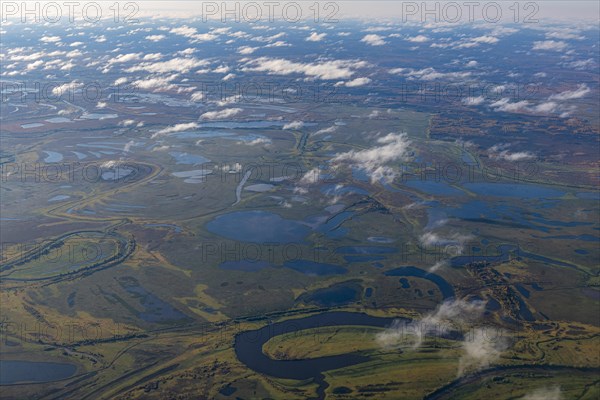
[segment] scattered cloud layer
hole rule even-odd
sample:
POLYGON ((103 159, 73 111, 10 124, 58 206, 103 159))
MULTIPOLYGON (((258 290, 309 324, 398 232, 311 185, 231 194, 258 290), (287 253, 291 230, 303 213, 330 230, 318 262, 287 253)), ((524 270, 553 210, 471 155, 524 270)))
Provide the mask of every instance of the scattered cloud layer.
POLYGON ((158 137, 167 135, 171 133, 186 131, 199 128, 198 124, 194 122, 184 123, 172 125, 162 129, 156 132, 151 136, 153 139, 158 137))
POLYGON ((207 120, 213 120, 224 119, 229 118, 238 114, 244 110, 240 108, 229 108, 221 110, 217 111, 213 111, 204 113, 200 116, 200 119, 207 120))
POLYGON ((376 34, 366 34, 361 40, 361 42, 365 43, 372 46, 381 46, 386 44, 387 42, 384 41, 384 37, 381 36, 376 34))
POLYGON ((545 51, 561 51, 567 48, 568 44, 562 41, 557 41, 549 40, 547 41, 535 41, 532 50, 545 51))
POLYGON ((322 41, 327 35, 327 33, 322 33, 312 32, 306 39, 306 41, 317 42, 322 41))
POLYGON ((243 71, 265 72, 269 74, 279 75, 302 74, 309 77, 326 80, 350 78, 355 72, 355 69, 366 66, 365 62, 349 60, 337 60, 312 63, 302 63, 280 58, 261 57, 256 59, 248 61, 241 69, 243 71))
POLYGON ((497 160, 516 161, 520 161, 531 160, 536 159, 536 155, 529 151, 515 152, 510 152, 509 149, 511 145, 507 143, 500 143, 502 144, 497 144, 488 149, 488 154, 491 159, 497 160))
POLYGON ((365 171, 373 183, 381 180, 388 181, 393 180, 396 175, 396 170, 392 167, 385 164, 405 160, 411 143, 405 133, 390 133, 382 137, 376 139, 377 146, 362 150, 352 150, 338 154, 330 162, 335 166, 347 164, 365 171))
POLYGON ((415 350, 421 347, 426 337, 444 337, 454 331, 462 333, 463 338, 460 343, 461 355, 458 362, 457 375, 461 376, 467 373, 477 371, 488 367, 499 359, 501 355, 510 345, 504 332, 500 330, 477 326, 477 322, 481 319, 485 310, 485 302, 479 301, 468 301, 464 299, 452 299, 444 302, 433 311, 418 319, 409 322, 400 320, 395 321, 391 327, 376 335, 376 341, 384 348, 394 348, 400 346, 406 346, 415 350))

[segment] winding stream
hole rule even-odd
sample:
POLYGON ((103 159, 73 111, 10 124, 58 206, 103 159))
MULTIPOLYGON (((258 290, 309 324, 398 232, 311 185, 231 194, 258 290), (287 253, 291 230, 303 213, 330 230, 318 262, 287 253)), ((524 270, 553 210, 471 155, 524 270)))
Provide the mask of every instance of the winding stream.
POLYGON ((263 353, 263 345, 276 336, 308 329, 332 326, 364 326, 385 328, 399 318, 392 318, 376 317, 361 313, 337 311, 317 314, 307 317, 287 320, 267 325, 259 329, 242 332, 235 337, 234 349, 239 360, 253 370, 264 374, 279 378, 299 380, 313 379, 319 384, 318 399, 324 399, 324 392, 328 385, 324 380, 322 372, 346 367, 368 361, 369 357, 355 353, 351 353, 307 359, 289 360, 274 360, 263 353))

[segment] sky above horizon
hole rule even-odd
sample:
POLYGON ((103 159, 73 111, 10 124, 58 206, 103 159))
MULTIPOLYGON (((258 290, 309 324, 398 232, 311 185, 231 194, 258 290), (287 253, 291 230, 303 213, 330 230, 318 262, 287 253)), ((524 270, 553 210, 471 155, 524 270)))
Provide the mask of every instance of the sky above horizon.
MULTIPOLYGON (((450 22, 460 15, 456 23, 469 22, 469 12, 475 22, 485 22, 496 18, 495 10, 501 10, 501 22, 515 22, 514 1, 479 1, 469 7, 468 1, 445 1, 435 2, 383 0, 370 1, 364 0, 339 0, 333 2, 321 1, 320 17, 324 19, 328 14, 341 18, 375 19, 379 18, 412 22, 437 22, 450 22), (336 5, 326 5, 332 3, 336 5)), ((528 16, 541 22, 545 20, 599 20, 600 2, 594 1, 559 1, 547 0, 532 2, 522 1, 516 2, 519 6, 519 20, 523 20, 528 16)), ((148 0, 139 2, 140 11, 151 15, 178 16, 196 16, 203 15, 203 6, 212 14, 211 3, 219 5, 212 18, 221 17, 227 9, 234 9, 237 2, 242 10, 251 1, 226 1, 226 7, 221 7, 222 2, 195 2, 194 0, 169 2, 148 0), (190 7, 191 3, 196 3, 196 7, 190 7)), ((301 6, 304 16, 310 17, 314 15, 313 1, 297 1, 301 6)), ((280 10, 292 1, 278 1, 272 12, 276 18, 281 16, 280 10)), ((268 13, 268 2, 257 1, 265 18, 268 13)), ((288 10, 292 14, 293 6, 288 10)))
MULTIPOLYGON (((467 1, 446 1, 434 2, 382 0, 370 1, 365 0, 311 1, 202 1, 188 0, 166 1, 145 0, 132 2, 77 2, 74 11, 76 15, 81 12, 81 8, 86 7, 89 15, 96 16, 96 11, 91 3, 100 4, 100 12, 104 18, 114 17, 114 4, 119 4, 121 18, 127 15, 158 18, 162 17, 187 18, 206 16, 211 20, 224 18, 229 22, 233 22, 236 14, 242 22, 252 20, 256 14, 260 13, 261 21, 267 21, 270 14, 275 22, 279 21, 292 22, 300 12, 302 20, 314 20, 318 10, 319 21, 350 19, 378 20, 382 22, 401 22, 414 24, 427 23, 449 23, 454 24, 495 22, 506 23, 540 24, 561 21, 572 23, 583 22, 598 22, 600 10, 600 1, 556 1, 550 0, 530 2, 526 1, 483 1, 479 2, 467 1)), ((45 14, 68 16, 69 10, 63 1, 19 2, 4 1, 0 10, 2 22, 25 16, 31 19, 33 14, 26 14, 38 7, 38 17, 45 14), (60 11, 47 6, 52 3, 61 7, 60 11)))

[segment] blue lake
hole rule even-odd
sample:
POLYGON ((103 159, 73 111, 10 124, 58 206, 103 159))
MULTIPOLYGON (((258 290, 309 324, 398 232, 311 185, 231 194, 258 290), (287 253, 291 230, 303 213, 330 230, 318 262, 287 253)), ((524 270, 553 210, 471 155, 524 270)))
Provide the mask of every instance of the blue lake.
POLYGON ((233 270, 249 272, 255 272, 260 270, 272 266, 268 262, 259 260, 255 261, 243 260, 237 261, 227 261, 220 264, 218 268, 225 270, 233 270))
POLYGON ((354 284, 346 284, 342 283, 327 288, 319 289, 302 297, 302 301, 305 303, 311 303, 316 304, 322 307, 332 307, 347 304, 358 300, 359 294, 362 290, 361 286, 354 284))
MULTIPOLYGON (((406 266, 393 269, 385 273, 386 276, 403 276, 416 277, 428 280, 435 284, 439 289, 444 299, 453 298, 455 295, 453 288, 447 281, 440 276, 434 273, 430 273, 424 270, 411 266, 406 266)), ((409 283, 403 283, 403 288, 409 283)))
POLYGON ((551 198, 561 197, 565 195, 565 192, 549 187, 539 185, 529 184, 494 183, 485 182, 480 182, 476 183, 468 183, 462 184, 466 189, 481 196, 505 197, 530 199, 551 198))
MULTIPOLYGON (((328 238, 332 239, 336 238, 340 238, 344 236, 348 233, 348 229, 341 226, 344 222, 352 217, 355 213, 352 211, 343 211, 319 224, 315 229, 318 232, 325 234, 328 238)), ((305 222, 310 222, 312 218, 307 218, 305 222)))
POLYGON ((576 197, 581 199, 596 200, 600 200, 600 192, 578 192, 580 193, 576 193, 576 197))
POLYGON ((285 219, 278 215, 273 213, 264 211, 253 210, 251 211, 240 211, 221 215, 208 222, 205 226, 208 231, 218 235, 224 237, 238 241, 257 243, 295 243, 302 242, 305 237, 311 232, 310 228, 300 222, 285 219))
POLYGON ((344 255, 343 258, 344 258, 346 262, 350 263, 359 262, 363 262, 378 261, 385 260, 386 256, 374 255, 344 255))
POLYGON ((390 254, 397 253, 398 249, 393 247, 377 246, 343 246, 336 249, 335 252, 339 254, 390 254))
POLYGON ((74 375, 77 370, 75 365, 66 363, 44 362, 23 361, 9 360, 0 360, 0 385, 5 385, 26 382, 49 382, 68 378, 74 375))

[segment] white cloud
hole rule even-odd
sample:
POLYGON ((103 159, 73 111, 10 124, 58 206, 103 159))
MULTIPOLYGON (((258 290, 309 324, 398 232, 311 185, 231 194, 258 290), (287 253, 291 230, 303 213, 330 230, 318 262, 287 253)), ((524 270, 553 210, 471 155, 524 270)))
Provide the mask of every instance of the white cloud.
POLYGON ((66 56, 68 58, 72 58, 82 56, 83 54, 78 48, 67 53, 66 56))
POLYGON ((443 237, 438 234, 429 231, 422 234, 419 239, 421 244, 425 247, 445 247, 445 252, 449 254, 456 255, 462 254, 465 244, 473 239, 473 235, 465 235, 457 233, 453 233, 448 237, 443 237))
POLYGON ((38 60, 34 62, 29 64, 26 66, 26 70, 30 71, 33 70, 37 69, 39 67, 44 64, 44 61, 40 60, 38 60))
POLYGON ((229 33, 228 32, 228 36, 238 38, 246 38, 250 36, 248 33, 241 31, 235 31, 237 32, 229 33))
POLYGON ((336 79, 343 79, 351 77, 354 73, 353 68, 357 68, 364 67, 367 63, 354 60, 337 60, 318 63, 300 63, 278 58, 273 58, 261 57, 250 61, 240 70, 244 71, 255 71, 278 75, 303 74, 310 77, 327 80, 336 79))
POLYGON ((428 269, 428 272, 433 273, 444 267, 447 267, 449 264, 448 260, 441 260, 437 262, 432 266, 428 269))
POLYGON ((520 30, 513 27, 509 27, 500 25, 494 28, 491 33, 496 36, 512 35, 513 34, 519 32, 519 31, 520 30))
POLYGON ((108 64, 110 65, 120 63, 124 63, 139 60, 142 54, 143 53, 130 53, 126 54, 120 54, 116 57, 110 60, 109 60, 108 64))
POLYGON ((285 124, 283 127, 284 130, 296 130, 301 129, 304 125, 305 124, 301 121, 292 121, 292 122, 285 124))
POLYGON ((338 128, 338 126, 334 125, 332 126, 327 128, 321 129, 314 133, 314 135, 324 134, 328 134, 336 132, 338 128))
POLYGON ((349 87, 356 87, 365 85, 370 83, 371 81, 371 79, 366 77, 360 77, 355 79, 344 83, 344 86, 349 87))
POLYGON ((200 117, 201 119, 210 120, 223 119, 231 117, 236 115, 242 112, 244 110, 240 108, 230 108, 228 109, 224 109, 219 111, 215 111, 207 112, 201 115, 200 117))
POLYGON ((568 66, 572 67, 572 68, 580 70, 585 69, 591 67, 595 65, 595 63, 594 59, 590 58, 590 59, 574 61, 568 64, 568 66))
POLYGON ((547 38, 554 39, 568 40, 572 39, 577 40, 583 40, 584 36, 580 35, 580 32, 575 30, 567 29, 560 29, 555 31, 547 32, 545 34, 547 38))
MULTIPOLYGON (((411 70, 405 74, 409 79, 418 79, 428 81, 442 79, 454 80, 468 78, 473 74, 469 71, 461 72, 448 72, 446 73, 437 71, 433 68, 430 67, 419 70, 411 70)), ((389 71, 391 72, 402 73, 401 69, 394 69, 389 71)))
POLYGON ((491 364, 500 358, 501 353, 510 346, 504 335, 500 330, 485 329, 476 327, 462 343, 463 354, 459 361, 458 376, 462 376, 466 371, 477 371, 486 368, 491 364))
POLYGON ((493 36, 483 35, 485 36, 481 36, 469 39, 473 42, 478 43, 493 44, 498 42, 500 40, 499 39, 493 36))
POLYGON ((72 82, 60 85, 52 89, 52 94, 56 96, 61 96, 68 92, 71 92, 83 86, 84 85, 80 82, 74 80, 72 82))
POLYGON ((156 91, 162 91, 173 90, 177 88, 177 85, 170 83, 179 75, 175 74, 170 76, 162 77, 155 77, 147 78, 135 81, 132 84, 134 87, 145 90, 156 91))
MULTIPOLYGON (((306 172, 299 181, 299 184, 302 185, 306 186, 320 182, 319 181, 321 176, 321 172, 319 168, 316 167, 306 172)), ((302 190, 299 191, 302 192, 302 190)))
POLYGON ((168 32, 188 37, 192 36, 198 32, 195 28, 189 27, 187 25, 183 25, 185 26, 174 28, 173 28, 168 32))
POLYGON ((555 95, 551 95, 548 100, 553 100, 560 101, 577 99, 583 97, 587 94, 591 92, 588 86, 584 83, 579 85, 577 89, 565 91, 555 95))
POLYGON ((154 61, 159 59, 162 58, 162 54, 160 53, 150 53, 145 55, 144 54, 143 60, 146 61, 154 61))
POLYGON ((427 336, 443 337, 453 331, 466 332, 461 344, 462 354, 459 360, 458 371, 459 376, 463 375, 467 370, 478 370, 486 367, 498 360, 502 352, 508 348, 509 343, 505 336, 504 331, 497 329, 485 329, 481 327, 473 327, 482 316, 485 309, 485 303, 481 301, 467 301, 463 299, 452 299, 444 302, 433 311, 419 320, 408 322, 400 320, 395 321, 390 328, 376 335, 376 340, 383 348, 393 348, 406 343, 411 344, 413 349, 420 347, 427 336))
POLYGON ((393 168, 384 164, 405 159, 410 143, 406 134, 390 133, 382 137, 380 137, 375 141, 380 145, 368 149, 356 151, 352 150, 336 155, 331 161, 334 167, 346 163, 361 169, 367 173, 370 177, 372 182, 376 182, 381 180, 390 181, 394 179, 396 172, 393 168))
POLYGON ((190 100, 196 102, 198 102, 204 100, 205 96, 204 92, 201 92, 200 91, 192 93, 190 100))
POLYGON ((186 73, 190 71, 191 69, 207 65, 207 61, 194 58, 175 58, 171 60, 151 63, 146 62, 136 65, 125 70, 127 72, 147 71, 153 73, 158 73, 175 72, 186 73))
POLYGON ((319 34, 315 32, 313 32, 304 40, 314 42, 318 42, 324 39, 327 34, 325 33, 321 33, 319 34))
POLYGON ((259 137, 261 138, 257 138, 251 141, 242 141, 238 143, 254 146, 257 145, 267 145, 271 144, 271 140, 267 138, 259 137))
POLYGON ((68 70, 72 69, 75 65, 75 64, 69 61, 69 62, 62 64, 62 67, 61 65, 60 70, 68 70))
MULTIPOLYGON (((136 143, 132 140, 131 140, 127 143, 126 143, 123 149, 123 152, 130 152, 132 146, 133 147, 135 144, 136 143)), ((135 121, 131 120, 126 120, 122 121, 124 126, 126 126, 131 125, 135 123, 135 121)))
POLYGON ((408 339, 412 343, 411 347, 415 349, 421 346, 426 336, 430 335, 443 336, 453 330, 462 329, 464 324, 473 322, 482 316, 485 309, 485 303, 482 301, 476 301, 470 302, 463 299, 451 299, 445 301, 441 304, 433 311, 425 315, 421 319, 417 319, 408 323, 400 320, 394 322, 391 327, 376 335, 376 341, 384 348, 394 347, 402 343, 408 339))
POLYGON ((220 73, 225 74, 229 72, 230 71, 230 67, 225 65, 220 65, 220 66, 216 68, 211 72, 216 73, 220 73))
POLYGON ((506 143, 501 143, 495 145, 488 149, 488 154, 491 159, 499 160, 514 161, 521 161, 535 159, 536 157, 534 153, 528 152, 515 152, 511 153, 508 149, 512 146, 506 143))
POLYGON ((46 43, 56 43, 61 41, 61 40, 60 36, 42 36, 44 37, 40 38, 40 41, 46 43))
POLYGON ((475 97, 469 97, 462 99, 462 102, 467 105, 474 106, 479 105, 483 103, 485 99, 484 96, 479 96, 475 97))
POLYGON ((215 34, 227 34, 231 29, 231 27, 223 27, 219 28, 215 28, 210 31, 210 33, 215 34))
POLYGON ((413 37, 409 37, 405 40, 416 43, 421 43, 426 42, 430 40, 427 36, 422 35, 418 35, 413 37))
POLYGON ((511 112, 526 111, 529 104, 529 102, 525 100, 513 103, 511 103, 509 98, 503 98, 489 105, 496 111, 511 112))
POLYGON ((264 46, 268 48, 275 47, 287 47, 291 46, 290 44, 284 41, 275 41, 264 46))
POLYGON ((536 158, 536 156, 530 152, 516 152, 514 153, 508 153, 503 155, 502 157, 507 160, 510 161, 518 161, 534 159, 536 158))
POLYGON ((217 38, 218 35, 213 33, 217 33, 219 32, 216 30, 211 33, 207 33, 199 34, 196 29, 185 25, 184 26, 171 29, 169 32, 174 34, 179 35, 190 38, 192 42, 205 41, 211 41, 217 38))
POLYGON ((390 30, 394 28, 387 26, 370 26, 363 31, 368 32, 382 32, 390 30))
POLYGON ((565 49, 568 45, 565 42, 561 41, 557 41, 550 40, 546 41, 535 41, 533 46, 532 49, 535 50, 556 51, 560 51, 565 49))
POLYGON ((285 36, 286 36, 286 33, 284 32, 279 32, 279 33, 266 37, 262 36, 254 37, 252 39, 253 41, 266 42, 272 42, 285 36))
POLYGON ((556 111, 559 105, 555 102, 550 101, 539 104, 532 108, 533 111, 537 113, 546 114, 556 111))
POLYGON ((389 70, 388 69, 388 73, 393 74, 401 74, 408 69, 404 68, 394 68, 389 70))
POLYGON ((162 40, 166 38, 166 36, 164 35, 150 35, 145 37, 145 39, 146 39, 153 42, 157 42, 162 40))
POLYGON ((366 34, 360 41, 373 46, 380 46, 386 44, 385 40, 384 42, 384 37, 381 36, 376 34, 366 34))
MULTIPOLYGON (((120 121, 118 125, 121 126, 127 127, 128 126, 134 125, 136 122, 135 120, 131 119, 127 119, 120 121)), ((126 146, 124 149, 124 151, 129 151, 128 149, 135 143, 132 141, 130 141, 126 146)))
MULTIPOLYGON (((31 54, 23 55, 11 55, 10 60, 13 61, 34 61, 49 55, 44 52, 36 52, 31 54)), ((60 53, 63 54, 65 53, 60 53)))
POLYGON ((178 124, 164 128, 154 133, 151 137, 152 139, 172 133, 185 131, 198 128, 199 126, 198 124, 194 122, 189 122, 191 123, 184 123, 178 124))
POLYGON ((196 50, 197 49, 191 47, 177 52, 178 55, 189 56, 193 54, 196 50))
MULTIPOLYGON (((524 100, 512 103, 508 97, 503 98, 490 104, 494 111, 515 112, 526 112, 538 114, 543 114, 558 113, 562 117, 566 117, 574 110, 574 106, 568 106, 561 104, 562 101, 566 101, 581 98, 591 92, 591 89, 585 84, 580 84, 575 90, 568 90, 548 97, 547 101, 532 106, 528 101, 524 100)), ((506 89, 502 86, 499 91, 506 89)))
POLYGON ((158 151, 165 151, 169 149, 171 147, 168 145, 161 145, 163 146, 159 146, 153 147, 151 151, 153 152, 158 151))
POLYGON ((258 47, 243 46, 238 48, 238 53, 244 55, 248 55, 253 53, 260 47, 258 47))

